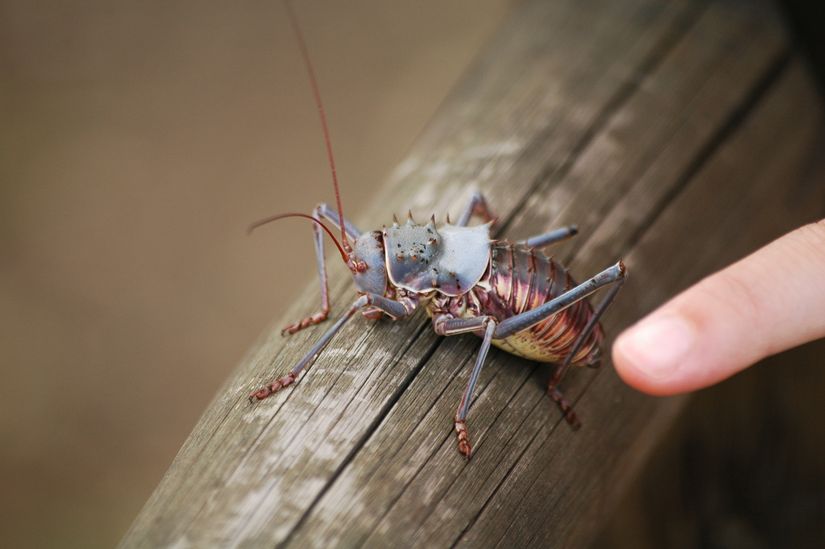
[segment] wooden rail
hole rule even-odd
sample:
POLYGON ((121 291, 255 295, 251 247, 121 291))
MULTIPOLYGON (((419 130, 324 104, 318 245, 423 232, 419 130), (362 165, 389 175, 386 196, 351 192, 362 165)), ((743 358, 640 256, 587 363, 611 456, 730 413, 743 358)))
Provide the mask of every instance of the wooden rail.
MULTIPOLYGON (((611 335, 688 284, 789 229, 822 214, 823 186, 805 185, 803 176, 821 125, 820 105, 773 12, 754 1, 536 0, 520 4, 446 101, 407 159, 391 177, 359 225, 372 229, 411 207, 417 217, 456 215, 474 188, 484 191, 502 222, 502 233, 515 239, 568 223, 578 223, 581 235, 553 251, 580 279, 624 257, 631 277, 604 325, 611 335)), ((209 407, 122 542, 122 547, 285 546, 405 546, 582 545, 593 539, 619 497, 686 401, 646 397, 624 386, 611 368, 573 371, 563 384, 585 425, 572 433, 543 391, 550 370, 494 349, 489 356, 469 419, 475 454, 468 463, 457 452, 451 420, 480 341, 472 337, 438 338, 423 315, 403 323, 352 321, 295 387, 257 404, 247 402, 249 391, 290 367, 326 326, 281 339, 274 328, 246 358, 209 407)), ((353 287, 342 267, 331 268, 334 311, 339 312, 354 299, 353 287)), ((275 326, 315 310, 319 297, 314 283, 275 326)))

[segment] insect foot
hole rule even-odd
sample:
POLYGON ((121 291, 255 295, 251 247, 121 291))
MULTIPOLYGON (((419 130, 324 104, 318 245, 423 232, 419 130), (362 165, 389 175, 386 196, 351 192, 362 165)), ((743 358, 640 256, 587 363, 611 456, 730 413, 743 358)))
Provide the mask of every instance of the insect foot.
POLYGON ((570 403, 557 388, 553 387, 548 389, 548 394, 552 400, 556 403, 563 414, 564 418, 574 431, 579 429, 582 424, 570 403))
POLYGON ((466 422, 463 420, 455 420, 455 429, 457 433, 458 441, 458 448, 460 453, 464 455, 466 459, 470 460, 472 448, 470 444, 466 427, 466 422))
POLYGON ((256 391, 252 392, 249 396, 250 403, 254 400, 262 400, 274 394, 284 388, 294 383, 296 375, 291 372, 285 376, 280 378, 256 391))
POLYGON ((281 336, 291 335, 310 326, 319 324, 327 319, 329 310, 322 310, 297 322, 288 325, 281 330, 281 336))

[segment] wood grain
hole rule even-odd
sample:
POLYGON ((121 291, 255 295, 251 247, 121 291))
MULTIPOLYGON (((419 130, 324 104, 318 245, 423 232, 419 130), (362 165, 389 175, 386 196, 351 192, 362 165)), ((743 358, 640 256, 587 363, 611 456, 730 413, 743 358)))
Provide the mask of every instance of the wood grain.
MULTIPOLYGON (((456 215, 474 187, 484 191, 502 221, 503 232, 516 239, 573 221, 580 225, 580 238, 555 250, 580 279, 625 255, 632 278, 605 324, 611 334, 701 276, 812 217, 822 189, 798 187, 820 124, 819 108, 804 73, 792 57, 773 12, 751 2, 557 1, 521 4, 446 101, 405 162, 391 176, 361 227, 375 227, 410 206, 419 217, 456 215)), ((569 431, 543 392, 547 369, 494 350, 480 379, 469 421, 476 455, 467 463, 456 452, 451 420, 479 342, 474 337, 437 338, 422 315, 404 323, 351 321, 295 388, 252 406, 245 399, 251 388, 288 369, 325 327, 321 326, 282 340, 273 329, 247 357, 205 413, 123 541, 123 547, 158 546, 494 545, 581 544, 594 537, 614 502, 683 405, 685 399, 651 399, 624 387, 611 369, 573 372, 563 385, 586 423, 579 433, 569 431)), ((356 297, 342 268, 331 269, 334 310, 339 311, 356 297)), ((314 309, 319 293, 309 289, 278 325, 314 309)))

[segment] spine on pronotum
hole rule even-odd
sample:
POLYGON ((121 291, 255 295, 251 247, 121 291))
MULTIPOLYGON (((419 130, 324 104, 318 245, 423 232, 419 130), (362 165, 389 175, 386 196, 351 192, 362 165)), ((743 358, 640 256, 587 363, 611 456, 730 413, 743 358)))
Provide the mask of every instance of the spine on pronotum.
POLYGON ((476 383, 491 345, 531 360, 556 364, 548 382, 548 396, 560 406, 566 420, 576 428, 580 424, 571 406, 557 387, 571 365, 598 367, 603 333, 598 321, 623 285, 627 271, 621 261, 577 285, 562 265, 544 254, 541 249, 577 234, 576 226, 562 227, 515 243, 490 238, 494 218, 483 195, 474 192, 456 222, 437 225, 434 216, 427 223, 419 224, 409 214, 405 224, 395 221, 379 230, 363 232, 344 218, 328 125, 316 77, 306 44, 291 3, 285 5, 305 64, 320 119, 336 201, 336 210, 320 203, 310 214, 286 213, 267 218, 250 225, 250 231, 266 223, 288 217, 306 218, 312 222, 321 291, 321 306, 318 312, 285 327, 282 333, 291 334, 328 319, 329 303, 323 237, 325 232, 332 240, 355 282, 357 298, 287 374, 253 392, 249 398, 261 400, 294 383, 301 372, 309 366, 340 329, 358 311, 368 318, 405 319, 422 307, 431 318, 435 333, 445 336, 473 333, 483 340, 454 419, 459 451, 469 459, 471 452, 466 420, 476 383), (586 298, 604 287, 610 287, 602 300, 594 309, 586 298), (329 222, 340 231, 340 241, 324 222, 329 222), (472 217, 480 217, 484 224, 469 226, 472 217))

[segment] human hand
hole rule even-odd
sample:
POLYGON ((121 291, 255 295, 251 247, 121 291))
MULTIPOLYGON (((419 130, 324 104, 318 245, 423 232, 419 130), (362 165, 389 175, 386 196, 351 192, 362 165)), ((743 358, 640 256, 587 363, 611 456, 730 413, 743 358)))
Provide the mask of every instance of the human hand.
POLYGON ((681 393, 712 385, 746 368, 765 357, 812 340, 825 336, 825 219, 793 231, 734 264, 706 278, 677 296, 618 336, 613 347, 612 355, 617 373, 630 385, 649 394, 664 395, 681 393))

